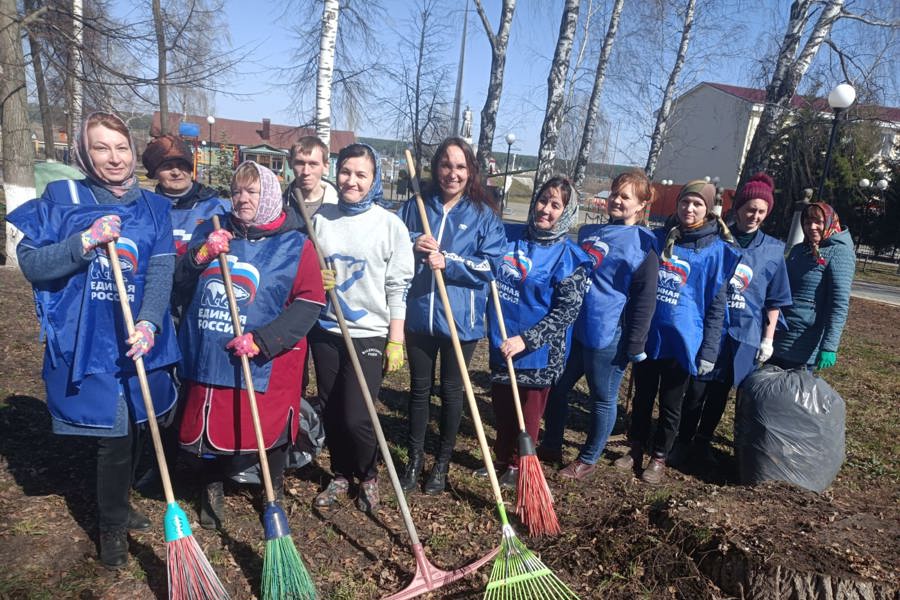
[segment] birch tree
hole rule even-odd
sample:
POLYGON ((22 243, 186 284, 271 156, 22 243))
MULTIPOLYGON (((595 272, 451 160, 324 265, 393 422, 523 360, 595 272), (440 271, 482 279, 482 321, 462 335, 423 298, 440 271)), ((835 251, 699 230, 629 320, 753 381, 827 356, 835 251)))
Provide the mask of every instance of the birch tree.
POLYGON ((476 8, 491 47, 491 69, 487 94, 481 113, 477 154, 477 159, 483 172, 487 173, 492 151, 492 147, 496 129, 496 120, 502 93, 506 54, 509 38, 509 33, 516 5, 516 0, 503 0, 502 4, 500 21, 495 34, 480 0, 475 0, 476 8))
MULTIPOLYGON (((37 26, 25 26, 27 36, 32 68, 36 89, 45 145, 44 149, 45 159, 55 159, 54 137, 52 112, 47 91, 47 86, 44 71, 44 53, 37 26)), ((35 0, 26 0, 24 5, 26 14, 36 15, 38 4, 35 0)))
MULTIPOLYGON (((24 57, 22 51, 20 17, 15 0, 0 0, 0 130, 2 134, 2 150, 3 184, 7 214, 25 202, 33 198, 35 194, 33 164, 34 160, 27 109, 27 99, 24 57)), ((6 264, 17 265, 15 249, 22 236, 20 231, 6 223, 6 264)))
POLYGON ((578 20, 579 0, 566 0, 561 19, 557 43, 548 78, 548 92, 546 109, 540 138, 537 170, 534 185, 534 193, 552 176, 560 125, 562 121, 564 100, 565 84, 575 32, 578 20))
POLYGON ((791 5, 789 20, 780 45, 771 78, 766 88, 766 98, 762 113, 743 164, 740 186, 750 175, 768 168, 770 150, 780 134, 784 117, 802 79, 823 42, 828 36, 835 21, 840 17, 845 0, 827 0, 801 49, 801 43, 817 0, 794 0, 791 5))
POLYGON ((315 126, 316 134, 326 146, 330 144, 331 120, 331 93, 340 8, 338 0, 325 0, 323 7, 318 68, 316 84, 315 126))
POLYGON ((648 177, 652 179, 665 138, 666 130, 679 77, 684 64, 691 36, 695 12, 696 0, 687 0, 684 15, 680 41, 674 64, 668 78, 660 107, 657 114, 656 123, 651 138, 647 161, 644 170, 648 177))
POLYGON ((581 189, 585 179, 586 170, 593 145, 594 135, 600 111, 600 100, 606 71, 617 32, 622 9, 624 5, 624 0, 615 0, 613 5, 607 30, 596 68, 594 81, 585 119, 584 129, 575 163, 573 177, 576 188, 581 189))

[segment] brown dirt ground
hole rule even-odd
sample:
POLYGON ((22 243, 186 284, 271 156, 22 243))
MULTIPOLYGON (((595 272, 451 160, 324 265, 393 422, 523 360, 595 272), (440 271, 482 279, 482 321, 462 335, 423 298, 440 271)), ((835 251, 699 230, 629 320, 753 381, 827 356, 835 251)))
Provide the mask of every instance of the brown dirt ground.
MULTIPOLYGON (((735 548, 766 563, 900 586, 900 470, 896 440, 900 410, 899 309, 854 299, 839 365, 826 376, 848 402, 847 461, 832 488, 820 496, 780 483, 749 488, 737 485, 730 439, 730 409, 716 442, 721 466, 701 477, 672 470, 664 485, 649 488, 630 474, 618 472, 606 459, 594 479, 582 483, 560 480, 553 465, 544 465, 564 533, 556 539, 528 539, 515 517, 510 517, 526 544, 583 598, 717 598, 729 596, 704 574, 703 554, 735 548)), ((59 438, 51 435, 40 376, 41 353, 29 287, 16 271, 0 269, 0 598, 63 598, 102 599, 166 597, 165 543, 161 526, 131 537, 129 565, 115 574, 107 571, 96 560, 91 441, 59 438)), ((349 501, 327 512, 311 508, 313 498, 327 480, 327 454, 288 477, 285 507, 297 545, 323 597, 339 599, 376 598, 403 588, 415 566, 386 473, 381 482, 383 505, 373 517, 358 512, 349 501)), ((428 557, 441 568, 458 567, 490 551, 501 539, 488 485, 469 474, 482 463, 470 418, 466 415, 451 472, 451 492, 435 498, 413 492, 408 500, 428 557)), ((259 490, 236 486, 228 492, 226 531, 206 532, 196 522, 197 484, 182 462, 174 472, 177 499, 193 521, 195 536, 235 600, 255 598, 259 589, 264 545, 259 515, 259 490)), ((397 375, 386 380, 378 408, 397 463, 404 461, 406 379, 397 375)), ((484 346, 480 347, 470 370, 489 438, 493 435, 484 346)), ((424 597, 429 598, 481 598, 490 570, 485 566, 475 576, 424 597)), ((567 437, 566 458, 573 459, 585 432, 585 411, 577 410, 567 437)), ((158 524, 163 523, 164 503, 134 495, 133 502, 158 524)), ((607 455, 612 459, 621 452, 625 419, 621 417, 607 455)))

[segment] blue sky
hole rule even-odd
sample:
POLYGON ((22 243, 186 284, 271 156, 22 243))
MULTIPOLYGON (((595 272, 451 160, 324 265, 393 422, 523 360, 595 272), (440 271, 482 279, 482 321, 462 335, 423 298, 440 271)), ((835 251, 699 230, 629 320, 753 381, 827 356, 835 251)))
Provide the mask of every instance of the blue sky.
MULTIPOLYGON (((557 37, 562 1, 519 0, 512 28, 494 150, 507 149, 502 137, 509 131, 518 137, 512 151, 536 154, 546 98, 546 77, 557 37)), ((699 15, 689 61, 681 89, 703 80, 753 86, 759 78, 758 56, 781 34, 790 0, 769 0, 765 2, 734 0, 724 10, 721 3, 699 15)), ((285 66, 295 43, 288 28, 300 18, 283 16, 281 5, 228 0, 225 7, 233 46, 255 47, 252 64, 244 68, 253 75, 238 77, 234 83, 235 91, 251 94, 249 98, 215 97, 215 113, 223 117, 252 120, 268 117, 278 124, 295 122, 289 111, 290 91, 281 81, 277 67, 285 66)), ((638 93, 646 77, 648 84, 664 80, 671 66, 670 52, 658 52, 650 58, 623 65, 607 76, 602 106, 612 124, 609 145, 614 146, 613 132, 619 132, 614 161, 642 163, 646 155, 647 137, 650 133, 646 115, 652 110, 652 99, 630 101, 626 94, 638 93), (643 123, 634 117, 637 102, 645 102, 643 123)), ((490 47, 472 3, 468 31, 462 105, 469 104, 474 114, 473 135, 477 141, 480 110, 483 105, 490 69, 490 47)), ((383 2, 392 21, 377 25, 389 58, 396 45, 394 30, 400 28, 413 0, 388 0, 383 2)), ((452 28, 443 60, 456 64, 465 0, 444 0, 443 7, 459 7, 447 16, 452 28)), ((379 123, 363 123, 357 130, 358 136, 395 137, 379 123)), ((634 34, 633 0, 627 3, 619 38, 634 34)), ((606 31, 608 2, 593 0, 594 8, 600 8, 595 21, 597 30, 606 31)), ((499 0, 484 0, 486 11, 495 29, 499 15, 499 0)), ((677 44, 679 31, 673 26, 657 33, 670 46, 677 44)), ((455 69, 447 85, 452 98, 455 81, 455 69)), ((895 73, 890 98, 896 99, 897 77, 895 73)), ((827 68, 833 60, 822 55, 820 62, 827 68)), ((698 4, 700 8, 717 2, 702 0, 698 4)), ((582 15, 587 9, 589 0, 582 0, 582 15)), ((319 19, 319 13, 308 18, 319 19)))

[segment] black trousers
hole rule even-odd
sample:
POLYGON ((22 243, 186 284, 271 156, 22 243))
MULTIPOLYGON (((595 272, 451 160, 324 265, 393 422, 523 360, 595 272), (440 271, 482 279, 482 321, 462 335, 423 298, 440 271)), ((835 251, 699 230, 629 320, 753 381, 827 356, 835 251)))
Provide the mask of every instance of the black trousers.
POLYGON ((683 398, 690 376, 675 359, 648 359, 633 365, 635 388, 629 439, 634 442, 646 445, 649 439, 654 401, 659 395, 659 417, 651 448, 654 457, 665 458, 671 449, 679 428, 683 398))
POLYGON ((126 527, 130 508, 129 495, 141 450, 141 427, 134 424, 129 419, 128 432, 124 437, 96 438, 97 442, 96 468, 97 472, 96 490, 97 496, 99 526, 102 531, 126 527))
MULTIPOLYGON (((463 410, 464 388, 460 367, 451 340, 432 336, 410 333, 406 333, 406 346, 411 378, 409 406, 409 433, 408 444, 411 451, 423 451, 426 431, 429 418, 430 399, 434 368, 440 354, 441 415, 440 420, 440 442, 436 456, 437 460, 449 461, 454 447, 463 410)), ((466 369, 470 362, 477 344, 477 340, 461 343, 466 369)))
POLYGON ((678 441, 682 443, 689 443, 708 444, 712 438, 724 412, 732 385, 730 381, 724 382, 715 380, 703 381, 692 377, 685 393, 678 436, 678 441))
MULTIPOLYGON (((320 402, 323 407, 323 419, 326 436, 326 443, 330 452, 332 473, 349 480, 356 476, 363 481, 374 478, 377 473, 377 441, 360 386, 351 362, 342 336, 329 333, 317 326, 308 337, 312 348, 320 402)), ((353 342, 372 400, 377 398, 383 375, 383 354, 387 337, 353 338, 353 342)))
MULTIPOLYGON (((201 477, 205 484, 224 481, 250 468, 259 463, 258 451, 239 454, 229 455, 218 455, 212 459, 198 459, 198 466, 202 471, 201 477)), ((282 481, 287 462, 289 443, 285 443, 267 450, 266 454, 269 467, 270 478, 273 482, 273 486, 282 481)))

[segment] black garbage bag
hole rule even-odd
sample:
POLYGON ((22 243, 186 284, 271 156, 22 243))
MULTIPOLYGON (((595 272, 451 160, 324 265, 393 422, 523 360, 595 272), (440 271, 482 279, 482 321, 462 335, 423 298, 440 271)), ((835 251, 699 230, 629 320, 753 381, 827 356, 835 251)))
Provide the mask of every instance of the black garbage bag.
MULTIPOLYGON (((303 467, 315 459, 324 447, 325 439, 324 426, 321 419, 321 411, 317 397, 302 399, 300 406, 300 425, 296 443, 289 449, 286 468, 291 469, 303 467)), ((230 478, 234 481, 242 484, 261 485, 259 462, 239 472, 230 478)))
POLYGON ((753 484, 769 480, 786 481, 816 492, 823 492, 837 475, 845 457, 845 402, 822 378, 804 369, 784 370, 774 366, 765 365, 746 378, 741 387, 736 408, 734 431, 735 450, 741 483, 753 484))

